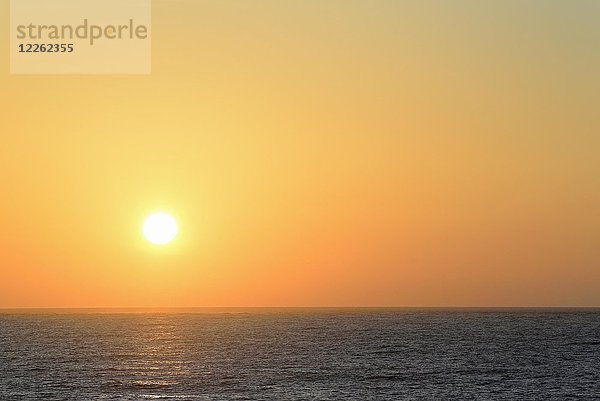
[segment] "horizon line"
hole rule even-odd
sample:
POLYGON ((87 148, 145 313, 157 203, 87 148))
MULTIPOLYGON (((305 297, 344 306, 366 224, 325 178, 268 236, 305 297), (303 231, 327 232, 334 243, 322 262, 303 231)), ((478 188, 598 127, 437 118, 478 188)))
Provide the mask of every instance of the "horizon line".
POLYGON ((318 310, 322 311, 333 310, 344 310, 348 311, 355 310, 378 310, 382 311, 387 310, 400 310, 411 311, 427 310, 450 311, 454 310, 479 311, 527 310, 600 310, 600 306, 195 306, 191 307, 0 307, 0 314, 20 312, 26 313, 47 312, 59 313, 62 312, 78 312, 101 313, 111 312, 126 313, 141 313, 180 312, 178 313, 211 312, 276 311, 287 311, 318 310))

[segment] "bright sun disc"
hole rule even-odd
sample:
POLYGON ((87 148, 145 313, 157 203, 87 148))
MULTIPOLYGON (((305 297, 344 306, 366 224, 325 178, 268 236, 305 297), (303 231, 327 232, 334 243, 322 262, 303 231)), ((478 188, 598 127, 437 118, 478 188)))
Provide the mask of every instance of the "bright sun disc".
POLYGON ((145 221, 143 227, 143 232, 148 241, 157 245, 163 245, 169 243, 176 237, 178 230, 177 224, 174 218, 168 214, 164 213, 157 213, 149 216, 145 221))

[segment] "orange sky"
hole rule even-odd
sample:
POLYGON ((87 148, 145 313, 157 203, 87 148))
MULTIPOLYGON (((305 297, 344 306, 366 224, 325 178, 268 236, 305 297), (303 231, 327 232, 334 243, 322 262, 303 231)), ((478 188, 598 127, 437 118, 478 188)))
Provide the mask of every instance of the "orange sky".
MULTIPOLYGON (((151 76, 21 76, 9 74, 9 31, 0 31, 0 141, 0 307, 235 306, 600 306, 600 46, 600 2, 521 1, 274 1, 257 2, 167 0, 153 2, 151 76), (175 243, 160 249, 145 242, 139 231, 145 215, 158 209, 172 212, 181 226, 175 243)), ((8 25, 9 3, 0 2, 0 18, 8 25)))

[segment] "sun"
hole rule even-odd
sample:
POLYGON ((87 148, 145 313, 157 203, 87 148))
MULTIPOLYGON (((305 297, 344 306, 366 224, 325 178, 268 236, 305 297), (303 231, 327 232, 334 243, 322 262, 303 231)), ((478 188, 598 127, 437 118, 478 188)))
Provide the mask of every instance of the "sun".
POLYGON ((164 245, 169 243, 174 240, 178 232, 178 226, 176 221, 170 214, 160 212, 162 213, 155 213, 147 217, 143 225, 143 233, 147 240, 152 243, 158 245, 164 245))

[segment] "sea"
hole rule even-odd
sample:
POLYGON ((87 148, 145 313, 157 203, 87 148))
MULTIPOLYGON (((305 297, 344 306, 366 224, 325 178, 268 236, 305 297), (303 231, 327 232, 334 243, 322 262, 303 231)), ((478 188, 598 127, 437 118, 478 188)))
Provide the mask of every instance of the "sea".
POLYGON ((168 310, 0 310, 0 401, 39 400, 278 400, 516 400, 600 400, 600 309, 372 309, 212 309, 168 310))

